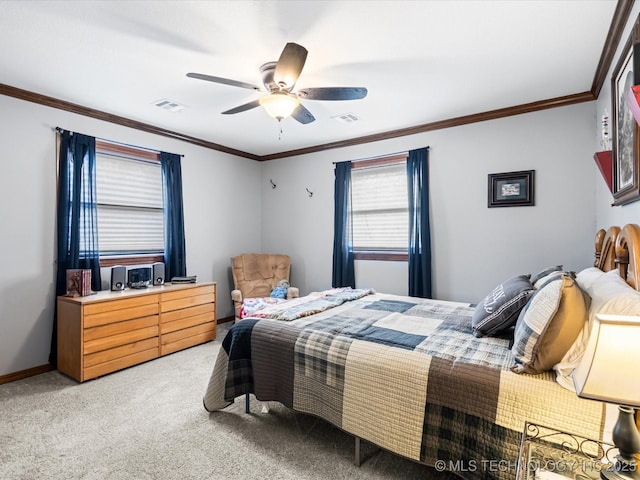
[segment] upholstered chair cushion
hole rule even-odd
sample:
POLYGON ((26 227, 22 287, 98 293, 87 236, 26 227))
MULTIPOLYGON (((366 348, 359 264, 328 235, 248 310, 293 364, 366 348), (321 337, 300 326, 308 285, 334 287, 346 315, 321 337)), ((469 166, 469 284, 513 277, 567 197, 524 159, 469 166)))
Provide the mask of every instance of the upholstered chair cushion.
MULTIPOLYGON (((289 282, 290 268, 290 257, 282 254, 257 254, 252 253, 236 256, 231 259, 234 289, 231 293, 237 318, 244 298, 251 298, 268 297, 281 279, 289 282)), ((298 288, 290 287, 287 292, 287 298, 298 297, 298 288)))

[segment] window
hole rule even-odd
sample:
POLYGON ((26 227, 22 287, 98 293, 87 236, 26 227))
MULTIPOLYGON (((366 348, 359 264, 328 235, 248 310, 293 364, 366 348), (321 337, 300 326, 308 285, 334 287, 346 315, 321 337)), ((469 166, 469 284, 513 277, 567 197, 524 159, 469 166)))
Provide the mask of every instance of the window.
POLYGON ((98 238, 101 262, 101 266, 109 266, 117 264, 133 264, 163 261, 164 251, 164 208, 161 164, 157 153, 102 141, 96 141, 96 184, 98 219, 98 238))
POLYGON ((408 200, 406 162, 406 155, 402 155, 353 163, 351 175, 351 216, 353 232, 353 245, 356 259, 389 260, 407 260, 407 255, 409 226, 408 217, 408 200))

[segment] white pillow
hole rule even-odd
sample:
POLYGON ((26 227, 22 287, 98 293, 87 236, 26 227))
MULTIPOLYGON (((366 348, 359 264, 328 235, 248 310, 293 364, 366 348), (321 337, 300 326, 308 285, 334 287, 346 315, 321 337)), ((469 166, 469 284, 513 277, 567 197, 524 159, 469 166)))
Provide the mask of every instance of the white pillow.
MULTIPOLYGON (((575 392, 571 375, 574 369, 580 363, 588 341, 592 323, 596 313, 627 315, 640 315, 640 293, 627 284, 620 276, 616 269, 599 275, 597 272, 587 272, 581 276, 587 287, 585 289, 591 297, 588 320, 583 329, 561 361, 552 368, 556 371, 556 380, 562 386, 575 392), (593 277, 597 277, 593 282, 593 277)), ((577 280, 580 284, 580 273, 577 280)))
POLYGON ((553 366, 553 369, 556 373, 556 381, 563 387, 573 392, 575 392, 572 376, 572 372, 579 364, 584 354, 590 333, 590 322, 586 321, 583 328, 572 345, 559 363, 553 366))
POLYGON ((592 286, 605 272, 600 269, 596 267, 588 267, 577 273, 576 279, 578 283, 581 288, 589 293, 589 291, 592 286))
POLYGON ((596 313, 616 314, 625 315, 636 315, 640 310, 640 293, 627 284, 620 276, 618 270, 611 270, 598 278, 587 290, 592 299, 590 310, 589 321, 592 322, 596 313))

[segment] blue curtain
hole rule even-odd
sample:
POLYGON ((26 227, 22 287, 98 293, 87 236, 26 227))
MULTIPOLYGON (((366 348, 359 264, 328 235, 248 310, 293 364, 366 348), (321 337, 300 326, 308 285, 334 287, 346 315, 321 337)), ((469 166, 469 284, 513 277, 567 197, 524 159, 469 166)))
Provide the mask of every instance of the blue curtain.
POLYGON ((336 288, 349 286, 355 289, 355 279, 354 256, 352 240, 352 236, 351 217, 350 213, 351 207, 351 161, 336 163, 335 172, 334 209, 334 234, 333 257, 332 287, 336 288))
POLYGON ((407 170, 409 205, 409 234, 408 257, 409 285, 408 292, 410 296, 425 298, 432 298, 431 267, 431 252, 429 206, 428 147, 410 151, 407 160, 407 170))
MULTIPOLYGON (((91 288, 95 291, 101 290, 101 281, 97 224, 95 138, 77 133, 61 130, 59 161, 57 216, 57 259, 56 296, 64 295, 66 291, 66 269, 91 269, 92 277, 91 288)), ((57 363, 57 300, 56 303, 49 361, 54 367, 57 363)))
POLYGON ((165 278, 170 281, 173 277, 186 275, 186 253, 184 227, 183 198, 182 191, 181 159, 180 155, 162 152, 160 156, 163 179, 164 209, 165 221, 165 250, 164 254, 165 270, 165 278))

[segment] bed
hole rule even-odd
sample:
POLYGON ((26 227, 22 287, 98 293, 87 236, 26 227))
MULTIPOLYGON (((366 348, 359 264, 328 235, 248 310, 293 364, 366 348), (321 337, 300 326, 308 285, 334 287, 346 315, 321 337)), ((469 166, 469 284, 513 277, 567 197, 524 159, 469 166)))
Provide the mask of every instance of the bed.
MULTIPOLYGON (((589 318, 603 309, 609 313, 640 314, 640 294, 637 290, 640 226, 628 225, 623 229, 612 227, 596 235, 596 263, 573 276, 558 266, 536 272, 537 287, 520 299, 516 325, 485 335, 472 324, 480 306, 371 292, 333 289, 262 310, 235 324, 222 342, 204 397, 204 408, 211 412, 223 409, 243 395, 254 394, 260 401, 276 401, 294 410, 319 417, 354 436, 358 465, 360 439, 417 462, 446 469, 468 479, 514 479, 524 422, 533 422, 601 441, 605 434, 606 404, 579 398, 566 382, 588 336, 589 318), (549 308, 544 296, 553 284, 557 299, 555 315, 564 308, 563 325, 582 321, 574 339, 562 348, 561 360, 522 359, 522 329, 533 328, 542 308, 549 308), (585 305, 583 310, 568 302, 569 292, 585 305)), ((493 301, 499 286, 484 299, 484 306, 493 301)), ((542 333, 536 341, 541 353, 542 333)), ((562 336, 557 329, 554 334, 559 342, 562 336)))

